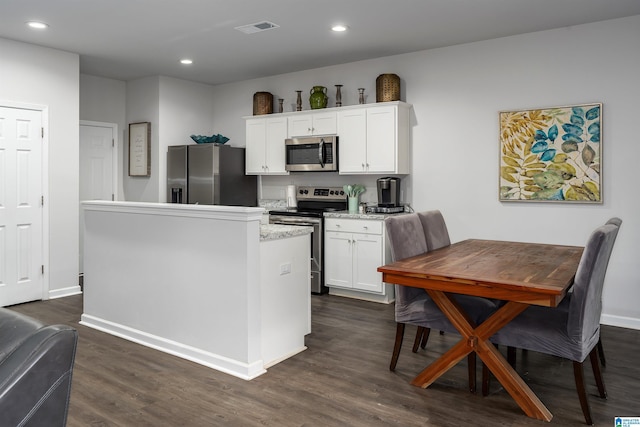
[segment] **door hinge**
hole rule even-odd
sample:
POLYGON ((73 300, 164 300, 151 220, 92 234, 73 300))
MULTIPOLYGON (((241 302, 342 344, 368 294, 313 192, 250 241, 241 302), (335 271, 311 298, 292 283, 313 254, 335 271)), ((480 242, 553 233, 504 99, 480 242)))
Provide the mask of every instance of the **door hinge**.
POLYGON ((41 206, 44 206, 44 197, 42 194, 41 199, 41 206))
POLYGON ((115 201, 115 196, 113 193, 112 196, 111 200, 114 201, 115 201))
POLYGON ((44 276, 44 265, 41 265, 41 272, 44 276))
POLYGON ((41 127, 41 138, 44 138, 44 129, 45 128, 41 127))
POLYGON ((112 147, 115 147, 115 141, 112 137, 112 147))

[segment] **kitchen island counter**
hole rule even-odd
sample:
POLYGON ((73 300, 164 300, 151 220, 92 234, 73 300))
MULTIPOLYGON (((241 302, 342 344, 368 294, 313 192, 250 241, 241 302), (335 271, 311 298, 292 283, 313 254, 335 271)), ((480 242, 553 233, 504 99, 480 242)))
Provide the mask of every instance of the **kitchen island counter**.
POLYGON ((304 336, 310 332, 310 230, 305 227, 275 227, 261 223, 264 209, 255 207, 245 207, 129 202, 90 201, 82 203, 85 228, 84 237, 84 305, 81 324, 175 355, 248 380, 265 373, 267 368, 305 349, 304 336))

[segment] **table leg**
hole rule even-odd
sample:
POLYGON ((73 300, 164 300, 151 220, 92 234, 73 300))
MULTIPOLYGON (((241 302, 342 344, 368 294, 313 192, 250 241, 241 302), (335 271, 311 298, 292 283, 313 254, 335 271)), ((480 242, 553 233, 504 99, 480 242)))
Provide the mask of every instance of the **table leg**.
POLYGON ((553 416, 550 412, 489 340, 492 335, 528 307, 526 304, 509 301, 498 310, 484 322, 475 329, 459 305, 449 296, 442 291, 428 290, 430 296, 461 334, 463 338, 444 354, 420 373, 411 383, 422 388, 427 387, 471 352, 475 351, 485 364, 525 413, 530 417, 550 422, 553 416))

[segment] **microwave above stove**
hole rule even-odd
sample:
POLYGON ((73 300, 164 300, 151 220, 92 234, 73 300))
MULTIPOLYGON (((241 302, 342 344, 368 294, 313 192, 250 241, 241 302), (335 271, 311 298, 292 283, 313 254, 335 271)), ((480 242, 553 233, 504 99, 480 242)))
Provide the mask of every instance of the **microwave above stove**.
POLYGON ((285 140, 286 171, 338 171, 338 137, 334 135, 328 136, 303 137, 291 138, 285 140))

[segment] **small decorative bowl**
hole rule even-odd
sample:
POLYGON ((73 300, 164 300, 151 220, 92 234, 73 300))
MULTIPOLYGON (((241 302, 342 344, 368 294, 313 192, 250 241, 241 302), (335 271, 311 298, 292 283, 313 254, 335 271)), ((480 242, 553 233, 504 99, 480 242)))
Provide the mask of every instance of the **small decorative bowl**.
POLYGON ((199 135, 191 135, 190 137, 198 144, 210 143, 219 144, 225 144, 230 139, 220 134, 216 134, 216 135, 209 136, 199 135))

